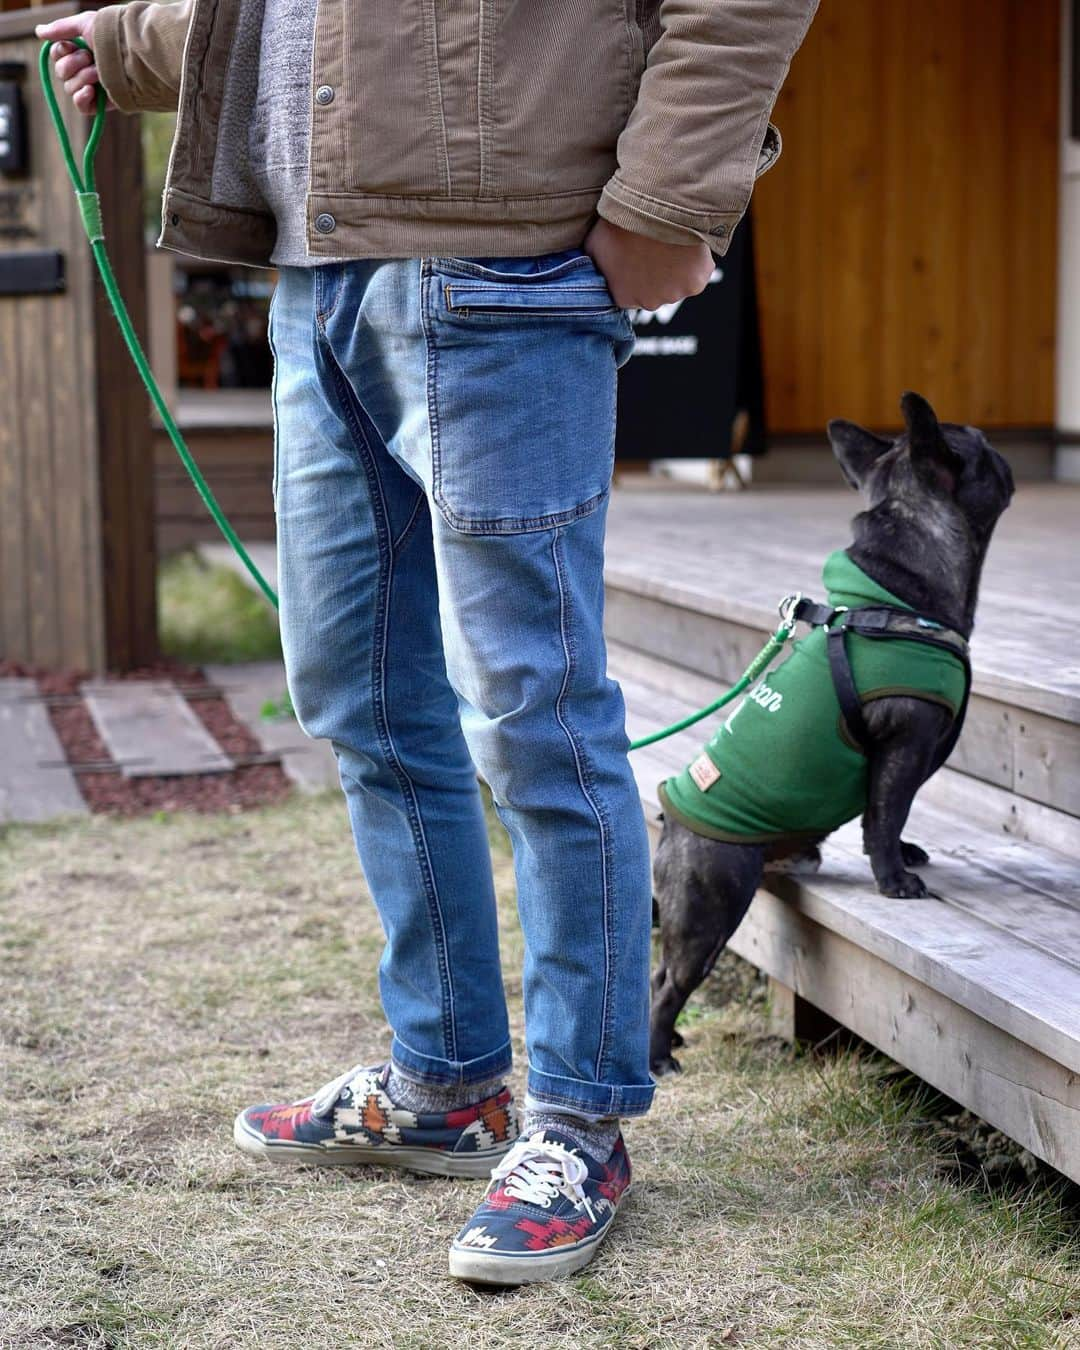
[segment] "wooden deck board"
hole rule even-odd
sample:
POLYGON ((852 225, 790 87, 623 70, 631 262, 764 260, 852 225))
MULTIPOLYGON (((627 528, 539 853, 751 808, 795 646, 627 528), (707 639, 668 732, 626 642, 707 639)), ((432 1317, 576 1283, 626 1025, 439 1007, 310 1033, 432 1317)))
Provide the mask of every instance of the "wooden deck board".
POLYGON ((36 683, 33 679, 5 678, 0 684, 0 821, 39 822, 75 814, 86 814, 88 810, 49 718, 45 705, 39 700, 36 683))
POLYGON ((87 681, 81 688, 92 718, 113 759, 120 764, 124 777, 185 775, 229 771, 235 766, 172 683, 155 681, 87 681))
MULTIPOLYGON (((860 498, 848 491, 780 492, 712 495, 694 491, 651 493, 640 491, 616 492, 610 516, 607 573, 609 586, 759 629, 775 624, 777 600, 794 589, 821 596, 820 569, 827 554, 851 541, 850 518, 860 507, 860 498)), ((1073 541, 1080 514, 1080 488, 1058 484, 1024 486, 1002 519, 988 556, 972 649, 976 691, 994 699, 1072 722, 1080 722, 1080 650, 1072 617, 1080 606, 1080 569, 1076 566, 1073 541)))

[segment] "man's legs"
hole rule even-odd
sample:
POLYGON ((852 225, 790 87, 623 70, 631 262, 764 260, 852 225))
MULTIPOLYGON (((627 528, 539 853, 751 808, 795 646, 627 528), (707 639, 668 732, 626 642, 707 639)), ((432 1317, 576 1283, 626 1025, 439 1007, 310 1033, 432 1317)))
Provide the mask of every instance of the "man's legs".
POLYGON ((486 846, 461 729, 512 837, 526 950, 525 994, 531 1104, 543 1129, 484 1203, 529 1216, 495 1237, 482 1222, 460 1240, 498 1256, 536 1256, 539 1231, 560 1247, 559 1265, 520 1276, 544 1279, 589 1260, 630 1177, 624 1149, 587 1122, 648 1110, 648 969, 651 908, 646 830, 629 766, 621 694, 606 676, 602 630, 604 521, 612 467, 616 367, 632 348, 632 331, 589 259, 576 250, 542 259, 501 260, 489 266, 438 259, 337 264, 286 277, 274 317, 279 437, 290 407, 298 452, 288 478, 280 444, 277 479, 285 641, 293 701, 306 728, 335 742, 363 864, 389 935, 381 984, 397 1064, 432 1083, 454 1083, 505 1067, 505 1031, 486 846), (286 353, 283 334, 305 331, 284 305, 295 294, 307 308, 307 336, 286 353), (566 1154, 585 1138, 587 1162, 566 1154), (559 1205, 575 1216, 567 1240, 559 1205), (560 1115, 566 1130, 547 1128, 560 1115))
POLYGON ((488 260, 488 265, 432 259, 327 269, 325 336, 335 361, 382 443, 429 494, 445 659, 468 746, 512 839, 525 946, 525 994, 530 1097, 546 1106, 600 1116, 647 1111, 654 1089, 648 1070, 648 975, 651 893, 645 824, 628 759, 622 694, 607 677, 602 627, 604 519, 612 467, 617 363, 630 354, 632 329, 592 264, 577 250, 540 259, 488 260))

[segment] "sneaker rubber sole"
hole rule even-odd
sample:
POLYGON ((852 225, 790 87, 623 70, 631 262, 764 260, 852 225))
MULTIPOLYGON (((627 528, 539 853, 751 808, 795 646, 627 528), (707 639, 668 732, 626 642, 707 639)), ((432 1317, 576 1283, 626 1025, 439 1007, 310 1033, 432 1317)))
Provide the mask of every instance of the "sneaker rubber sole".
POLYGON ((505 1155, 511 1146, 479 1152, 458 1154, 415 1146, 390 1144, 376 1145, 352 1145, 335 1140, 320 1144, 309 1144, 287 1140, 268 1140, 249 1127, 242 1112, 235 1118, 233 1135, 236 1146, 247 1154, 267 1161, 315 1166, 350 1166, 370 1164, 398 1167, 422 1174, 473 1179, 488 1179, 492 1169, 505 1155))
MULTIPOLYGON (((449 1253, 449 1274, 470 1283, 509 1286, 562 1279, 590 1263, 611 1230, 610 1222, 602 1231, 578 1243, 546 1252, 512 1254, 491 1252, 452 1244, 449 1253)), ((620 1198, 620 1203, 631 1193, 628 1185, 620 1198)))
POLYGON ((606 1235, 606 1231, 571 1247, 548 1252, 513 1254, 501 1254, 452 1246, 449 1253, 449 1272, 451 1276, 471 1283, 509 1286, 562 1279, 582 1268, 592 1260, 606 1235))

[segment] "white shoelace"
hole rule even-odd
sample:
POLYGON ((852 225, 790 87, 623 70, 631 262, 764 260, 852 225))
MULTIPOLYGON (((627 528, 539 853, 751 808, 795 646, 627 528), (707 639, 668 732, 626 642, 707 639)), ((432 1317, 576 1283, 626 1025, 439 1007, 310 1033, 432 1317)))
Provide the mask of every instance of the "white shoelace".
POLYGON ((311 1111, 313 1116, 320 1118, 327 1113, 336 1101, 344 1087, 369 1069, 361 1064, 350 1069, 325 1085, 318 1090, 312 1101, 311 1111))
POLYGON ((581 1157, 558 1143, 546 1140, 541 1130, 525 1141, 520 1139, 492 1171, 493 1182, 505 1181, 504 1189, 511 1197, 548 1209, 557 1195, 562 1195, 587 1212, 591 1221, 596 1222, 595 1214, 581 1184, 588 1175, 587 1166, 581 1157))

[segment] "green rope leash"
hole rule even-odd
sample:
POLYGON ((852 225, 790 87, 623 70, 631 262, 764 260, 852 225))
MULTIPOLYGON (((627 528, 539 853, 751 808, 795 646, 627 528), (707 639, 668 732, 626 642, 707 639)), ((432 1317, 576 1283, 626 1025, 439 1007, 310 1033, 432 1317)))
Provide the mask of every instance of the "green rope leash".
MULTIPOLYGON (((278 597, 250 557, 215 498, 184 441, 151 370, 118 287, 105 246, 99 195, 96 189, 94 162, 105 124, 106 94, 99 82, 97 89, 97 108, 83 156, 83 168, 80 174, 51 80, 49 53, 53 43, 47 40, 40 49, 39 72, 44 95, 64 157, 66 168, 76 193, 83 225, 110 304, 134 363, 174 447, 201 498, 222 533, 269 602, 278 609, 278 597)), ((724 694, 700 710, 671 725, 631 743, 630 750, 636 750, 666 738, 697 723, 738 697, 766 668, 791 635, 795 624, 784 621, 737 682, 724 694)), ((81 38, 64 39, 88 51, 88 44, 81 38)))
MULTIPOLYGON (((106 94, 99 82, 97 89, 97 108, 84 153, 82 170, 80 174, 53 87, 49 65, 49 53, 53 43, 47 40, 42 46, 39 58, 39 73, 46 102, 63 154, 68 174, 75 189, 83 224, 103 283, 114 314, 132 359, 173 445, 200 496, 222 533, 269 602, 277 609, 278 597, 245 549, 218 503, 192 456, 167 405, 151 370, 118 287, 105 246, 99 195, 96 190, 94 162, 104 127, 106 112, 106 94)), ((65 39, 80 48, 91 50, 82 38, 65 39)))

